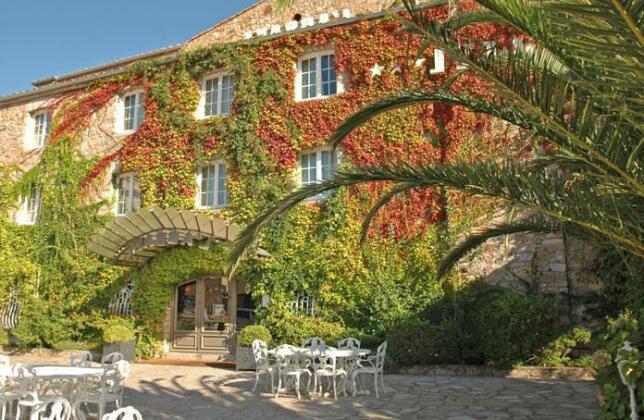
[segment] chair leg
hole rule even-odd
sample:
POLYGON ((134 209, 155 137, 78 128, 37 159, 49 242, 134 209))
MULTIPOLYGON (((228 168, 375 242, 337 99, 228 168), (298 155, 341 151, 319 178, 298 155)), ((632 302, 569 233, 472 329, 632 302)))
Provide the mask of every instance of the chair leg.
POLYGON ((99 413, 99 417, 97 418, 102 419, 103 417, 103 416, 105 409, 105 403, 99 403, 98 406, 99 413))
POLYGON ((20 404, 17 404, 16 415, 16 419, 19 420, 21 415, 21 408, 20 404))
POLYGON ((279 393, 281 389, 281 376, 278 372, 278 383, 275 398, 277 399, 279 395, 279 393))
POLYGON ((378 373, 374 374, 374 384, 376 396, 377 400, 379 398, 378 387, 378 373))
POLYGON ((335 375, 333 378, 333 385, 334 399, 337 400, 337 390, 336 383, 337 381, 335 375))
POLYGON ((252 392, 255 392, 257 386, 259 381, 259 373, 256 372, 256 378, 254 386, 252 390, 252 392))
POLYGON ((382 372, 380 373, 381 377, 381 385, 383 392, 383 397, 386 393, 386 391, 384 383, 384 372, 382 372))
POLYGON ((300 388, 300 377, 301 376, 297 375, 295 377, 295 383, 296 391, 298 399, 299 400, 301 399, 300 388))
POLYGON ((2 404, 1 416, 1 420, 5 420, 6 414, 7 403, 5 400, 2 404))
POLYGON ((273 392, 274 386, 274 372, 272 371, 270 371, 270 383, 271 387, 270 392, 273 392))

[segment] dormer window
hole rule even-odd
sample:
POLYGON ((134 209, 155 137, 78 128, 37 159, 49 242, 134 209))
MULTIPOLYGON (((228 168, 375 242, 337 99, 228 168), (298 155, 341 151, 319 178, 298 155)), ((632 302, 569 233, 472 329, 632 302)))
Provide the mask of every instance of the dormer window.
POLYGON ((307 100, 334 96, 343 91, 344 87, 341 78, 338 77, 335 70, 335 56, 333 51, 324 51, 305 55, 300 58, 297 65, 296 94, 296 100, 307 100))
POLYGON ((204 118, 212 116, 221 116, 230 114, 234 97, 234 76, 231 74, 223 74, 223 73, 203 78, 201 85, 201 98, 198 113, 198 118, 204 118))
POLYGON ((50 126, 50 116, 48 110, 40 110, 42 111, 37 111, 30 114, 25 139, 25 147, 27 150, 41 148, 45 146, 47 138, 49 134, 50 126))
POLYGON ((23 225, 32 225, 36 223, 38 216, 39 209, 40 205, 40 190, 34 187, 30 192, 28 196, 20 198, 21 205, 16 215, 16 223, 23 225))
POLYGON ((120 118, 118 119, 119 123, 119 131, 126 133, 130 133, 136 131, 144 120, 144 93, 141 91, 126 93, 122 98, 121 110, 122 110, 120 118))
POLYGON ((138 210, 141 206, 141 202, 138 177, 136 173, 125 173, 117 176, 116 181, 115 190, 116 196, 114 212, 115 216, 120 216, 124 215, 128 212, 138 210))

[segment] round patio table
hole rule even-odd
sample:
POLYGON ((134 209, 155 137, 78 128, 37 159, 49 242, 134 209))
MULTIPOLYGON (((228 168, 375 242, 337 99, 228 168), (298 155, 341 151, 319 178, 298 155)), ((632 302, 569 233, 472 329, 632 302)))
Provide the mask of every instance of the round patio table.
MULTIPOLYGON (((28 370, 32 368, 38 381, 71 380, 100 376, 104 375, 105 369, 101 367, 83 367, 71 366, 49 365, 27 365, 28 370)), ((10 366, 4 366, 0 368, 0 375, 10 377, 16 377, 10 366)))

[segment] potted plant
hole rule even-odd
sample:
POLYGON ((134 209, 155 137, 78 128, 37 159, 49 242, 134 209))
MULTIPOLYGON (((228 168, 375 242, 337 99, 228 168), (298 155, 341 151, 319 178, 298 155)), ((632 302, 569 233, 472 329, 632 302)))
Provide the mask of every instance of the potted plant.
POLYGON ((242 329, 237 336, 236 355, 236 370, 255 370, 255 365, 254 356, 252 350, 252 342, 257 339, 264 341, 268 344, 273 340, 269 330, 265 327, 260 325, 250 325, 242 329))
POLYGON ((113 317, 106 320, 102 326, 103 352, 104 355, 116 352, 123 354, 125 360, 130 361, 134 360, 135 356, 135 331, 133 321, 127 318, 113 317))

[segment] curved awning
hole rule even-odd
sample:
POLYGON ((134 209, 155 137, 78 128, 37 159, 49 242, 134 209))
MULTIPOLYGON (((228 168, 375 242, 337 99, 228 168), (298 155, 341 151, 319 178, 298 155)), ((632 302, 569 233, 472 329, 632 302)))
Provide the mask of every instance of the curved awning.
MULTIPOLYGON (((118 217, 106 224, 100 232, 93 236, 88 245, 88 249, 112 260, 115 264, 130 266, 140 266, 152 259, 164 249, 172 246, 183 245, 191 246, 196 244, 204 249, 208 249, 212 243, 231 241, 235 240, 240 233, 241 229, 218 218, 188 210, 164 209, 154 207, 147 209, 141 209, 136 212, 129 212, 124 216, 118 217)), ((268 255, 265 251, 259 250, 258 255, 268 255)))

